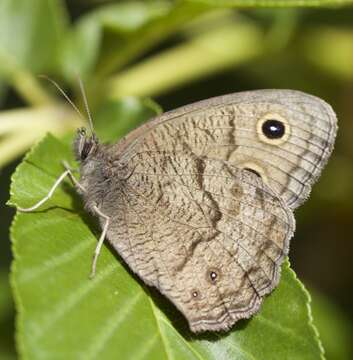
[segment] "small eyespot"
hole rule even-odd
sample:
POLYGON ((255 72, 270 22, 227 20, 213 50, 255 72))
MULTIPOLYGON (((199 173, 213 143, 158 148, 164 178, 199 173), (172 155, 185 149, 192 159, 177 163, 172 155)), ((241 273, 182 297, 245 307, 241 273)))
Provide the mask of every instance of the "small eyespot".
POLYGON ((216 281, 216 280, 218 276, 216 272, 212 271, 211 271, 209 275, 212 282, 216 281))
POLYGON ((265 121, 262 125, 262 131, 265 136, 270 139, 276 139, 281 138, 284 136, 285 132, 285 125, 280 121, 274 119, 270 119, 265 121))
POLYGON ((290 127, 287 119, 280 115, 275 113, 268 113, 258 120, 256 128, 257 134, 260 140, 265 143, 273 145, 280 145, 287 141, 289 137, 290 133, 290 127))
POLYGON ((221 276, 221 272, 219 268, 215 267, 211 267, 209 268, 208 268, 205 275, 206 275, 206 279, 209 283, 213 285, 217 283, 220 280, 221 276))
POLYGON ((195 288, 191 290, 190 295, 192 300, 197 301, 202 300, 202 296, 198 289, 195 288))
POLYGON ((261 163, 253 161, 246 161, 242 163, 239 163, 238 166, 242 169, 252 173, 259 177, 260 179, 266 183, 268 183, 267 168, 262 165, 261 164, 261 163))

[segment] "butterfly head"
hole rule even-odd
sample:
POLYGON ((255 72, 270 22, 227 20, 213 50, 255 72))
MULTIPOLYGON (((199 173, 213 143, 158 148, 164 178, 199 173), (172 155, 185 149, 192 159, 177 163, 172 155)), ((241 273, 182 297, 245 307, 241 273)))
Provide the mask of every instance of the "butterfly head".
POLYGON ((95 154, 98 148, 99 143, 98 139, 95 134, 96 133, 92 133, 92 135, 88 135, 85 128, 81 128, 77 130, 77 134, 74 143, 74 151, 77 161, 81 162, 85 160, 91 155, 95 154))

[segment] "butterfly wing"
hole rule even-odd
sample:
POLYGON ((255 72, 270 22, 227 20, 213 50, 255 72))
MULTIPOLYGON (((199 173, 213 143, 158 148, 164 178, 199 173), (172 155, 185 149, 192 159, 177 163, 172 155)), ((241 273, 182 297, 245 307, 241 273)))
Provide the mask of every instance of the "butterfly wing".
POLYGON ((280 267, 284 257, 288 252, 289 242, 294 230, 294 222, 292 213, 278 196, 255 174, 228 164, 222 160, 199 157, 189 149, 179 152, 160 154, 140 153, 134 172, 122 179, 113 193, 116 198, 102 203, 102 211, 112 219, 107 235, 110 242, 132 269, 146 283, 155 287, 172 301, 188 320, 191 329, 195 332, 209 330, 227 330, 238 320, 249 317, 258 310, 264 295, 269 293, 278 283, 280 267), (117 210, 116 201, 120 202, 117 210))
POLYGON ((107 149, 112 160, 110 174, 114 178, 101 205, 101 210, 112 219, 108 232, 108 239, 128 264, 147 284, 155 286, 173 302, 187 318, 193 331, 228 329, 239 319, 248 317, 259 309, 263 296, 271 291, 278 283, 280 266, 287 252, 294 227, 292 211, 305 199, 332 151, 336 130, 336 118, 330 106, 320 99, 300 92, 287 90, 261 90, 223 96, 187 106, 159 116, 131 133, 117 144, 107 149))
POLYGON ((195 103, 161 115, 131 133, 117 144, 113 151, 121 155, 121 161, 126 163, 140 151, 172 151, 182 149, 187 145, 199 156, 221 159, 238 167, 253 170, 293 209, 300 205, 307 197, 313 184, 319 176, 333 148, 337 128, 336 117, 331 107, 321 99, 298 91, 288 90, 257 90, 218 97, 195 103), (266 133, 266 125, 271 124, 268 120, 274 120, 282 126, 283 134, 266 133))

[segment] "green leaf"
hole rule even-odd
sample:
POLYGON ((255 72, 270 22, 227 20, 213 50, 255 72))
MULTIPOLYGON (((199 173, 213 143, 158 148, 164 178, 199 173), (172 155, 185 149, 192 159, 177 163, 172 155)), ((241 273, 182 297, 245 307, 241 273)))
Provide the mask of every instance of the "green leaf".
POLYGON ((102 37, 100 24, 95 19, 88 16, 82 16, 67 32, 66 36, 61 41, 58 61, 62 75, 69 80, 77 81, 77 74, 83 77, 90 73, 93 69, 95 65, 99 55, 101 39, 102 37))
POLYGON ((55 71, 58 66, 58 54, 60 42, 64 36, 66 28, 67 20, 62 1, 58 0, 2 0, 0 3, 0 81, 3 77, 9 85, 10 84, 29 102, 35 105, 40 105, 50 101, 49 97, 41 88, 34 77, 33 73, 47 73, 55 71))
POLYGON ((121 100, 107 100, 101 105, 95 115, 95 129, 99 135, 99 139, 104 142, 116 142, 117 136, 121 136, 139 125, 145 120, 154 116, 162 112, 162 110, 158 104, 147 98, 142 100, 134 97, 126 97, 121 100))
POLYGON ((66 76, 71 77, 76 73, 85 74, 92 70, 98 60, 104 68, 104 72, 108 73, 121 66, 152 44, 153 41, 162 38, 168 34, 168 28, 166 20, 170 17, 170 13, 173 8, 170 2, 158 0, 149 2, 139 1, 133 1, 114 4, 109 4, 98 7, 93 11, 79 18, 67 37, 63 42, 61 61, 63 71, 66 76), (162 28, 155 29, 161 21, 164 23, 163 31, 158 31, 162 28))
POLYGON ((165 16, 170 10, 172 6, 171 2, 160 0, 155 1, 131 1, 118 4, 110 4, 97 10, 96 14, 99 18, 101 22, 105 27, 109 28, 118 33, 124 33, 133 32, 140 29, 143 26, 158 18, 165 16))
MULTIPOLYGON (((127 268, 113 251, 106 244, 103 248, 98 263, 97 275, 92 281, 88 278, 93 253, 100 231, 95 220, 84 212, 82 203, 68 182, 58 188, 52 199, 34 213, 17 213, 13 223, 11 233, 15 260, 12 269, 12 281, 18 313, 18 347, 23 358, 32 359, 62 358, 69 359, 224 359, 295 359, 314 360, 322 358, 322 350, 311 319, 309 295, 289 267, 289 263, 285 261, 280 285, 264 302, 261 312, 250 320, 238 323, 230 332, 223 334, 212 333, 199 335, 191 334, 182 316, 162 295, 141 283, 127 268)), ((29 206, 43 197, 62 171, 60 164, 63 158, 73 163, 69 145, 48 135, 29 153, 13 175, 11 190, 11 204, 29 206)), ((118 110, 112 105, 113 113, 119 114, 119 122, 124 123, 128 116, 130 125, 142 117, 151 117, 151 109, 145 107, 145 112, 137 111, 132 117, 131 104, 118 110)), ((121 136, 121 129, 115 129, 116 136, 121 136)), ((115 119, 107 113, 106 118, 115 119)), ((144 106, 140 103, 140 111, 144 106)))
MULTIPOLYGON (((150 1, 133 1, 104 5, 79 19, 72 34, 74 38, 73 43, 81 49, 85 49, 85 54, 91 54, 90 60, 83 59, 81 52, 71 51, 71 53, 76 59, 68 57, 65 61, 68 68, 71 62, 79 64, 81 62, 89 63, 91 67, 97 62, 96 77, 102 78, 119 69, 130 61, 141 55, 151 47, 155 46, 189 21, 208 10, 213 8, 199 4, 166 1, 160 0, 150 1), (84 28, 90 31, 81 30, 84 28), (97 53, 99 48, 99 58, 97 53)), ((70 48, 70 40, 68 42, 70 48)))
POLYGON ((56 59, 59 42, 66 28, 67 22, 66 13, 62 1, 58 0, 1 0, 0 5, 0 70, 6 71, 15 66, 23 67, 29 70, 47 72, 52 70, 56 59))

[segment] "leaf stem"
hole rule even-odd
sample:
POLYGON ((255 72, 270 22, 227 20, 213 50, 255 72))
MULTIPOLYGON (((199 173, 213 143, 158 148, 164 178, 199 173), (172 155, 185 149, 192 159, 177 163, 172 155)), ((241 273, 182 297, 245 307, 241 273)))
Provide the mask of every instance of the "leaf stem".
POLYGON ((13 74, 12 79, 12 84, 17 91, 22 97, 23 99, 31 105, 36 106, 47 104, 54 101, 42 87, 39 82, 31 73, 22 70, 17 72, 13 74))
POLYGON ((202 77, 248 61, 262 52, 262 34, 254 25, 247 23, 239 23, 224 26, 197 36, 188 42, 168 50, 141 63, 110 79, 108 87, 108 93, 111 97, 116 98, 127 95, 142 96, 155 96, 172 88, 202 77))
MULTIPOLYGON (((264 8, 271 7, 317 7, 336 6, 351 5, 353 0, 222 0, 218 1, 212 0, 191 0, 194 3, 217 6, 220 7, 248 8, 255 7, 253 8, 266 7, 264 8)), ((186 2, 191 1, 189 0, 183 0, 186 2)))
POLYGON ((60 104, 43 107, 38 107, 30 109, 12 110, 0 113, 0 134, 2 137, 0 144, 0 167, 17 157, 30 147, 32 143, 41 137, 47 132, 51 132, 55 134, 62 134, 69 130, 76 128, 82 124, 82 120, 69 108, 60 104))
POLYGON ((31 73, 22 67, 8 54, 0 53, 1 69, 0 75, 4 76, 6 78, 10 85, 12 85, 18 93, 29 105, 38 106, 50 103, 54 101, 53 99, 40 84, 37 78, 31 73))

